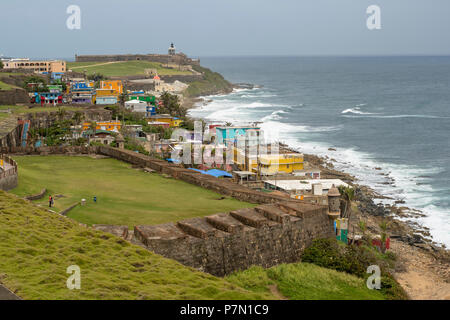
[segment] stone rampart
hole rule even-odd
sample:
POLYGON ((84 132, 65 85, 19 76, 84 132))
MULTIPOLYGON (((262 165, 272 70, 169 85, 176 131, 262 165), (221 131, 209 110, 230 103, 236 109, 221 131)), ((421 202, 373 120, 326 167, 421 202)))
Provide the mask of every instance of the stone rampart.
POLYGON ((130 54, 108 55, 76 55, 75 58, 76 62, 103 62, 126 61, 134 61, 138 60, 154 62, 165 64, 188 65, 199 65, 199 59, 192 59, 188 57, 182 53, 178 53, 174 55, 158 54, 130 54))
POLYGON ((135 237, 145 245, 148 249, 165 257, 176 260, 183 264, 217 276, 225 276, 235 271, 247 269, 253 265, 257 265, 267 268, 282 263, 291 263, 300 261, 303 250, 310 245, 313 239, 330 237, 334 236, 332 222, 327 213, 327 207, 297 202, 281 202, 276 204, 260 206, 253 209, 243 209, 200 218, 195 218, 174 223, 152 226, 136 226, 134 230, 135 237))

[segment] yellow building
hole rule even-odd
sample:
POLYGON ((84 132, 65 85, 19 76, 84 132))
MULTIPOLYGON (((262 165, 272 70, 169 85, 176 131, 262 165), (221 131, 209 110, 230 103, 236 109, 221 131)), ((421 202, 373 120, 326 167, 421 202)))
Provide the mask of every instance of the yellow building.
POLYGON ((233 148, 234 154, 234 161, 241 170, 250 171, 264 175, 274 175, 280 173, 291 173, 305 169, 304 168, 304 158, 303 154, 296 153, 282 154, 266 154, 257 156, 256 154, 248 155, 244 155, 244 151, 237 148, 233 148), (259 169, 258 166, 258 161, 259 163, 259 169))
MULTIPOLYGON (((101 122, 97 122, 96 125, 96 130, 103 130, 108 131, 119 132, 121 128, 121 122, 119 121, 105 121, 101 122)), ((91 128, 91 124, 90 122, 86 122, 84 123, 83 124, 83 131, 90 130, 91 128)))
POLYGON ((262 175, 272 175, 283 172, 286 173, 292 173, 296 171, 303 170, 305 165, 303 165, 304 159, 303 154, 295 153, 290 153, 288 154, 279 154, 261 155, 259 158, 259 170, 262 175))
POLYGON ((66 61, 56 60, 50 61, 40 60, 18 59, 13 59, 8 61, 4 62, 4 69, 25 69, 32 70, 37 73, 49 72, 56 73, 66 73, 66 61))
POLYGON ((154 122, 158 122, 169 123, 170 127, 179 127, 183 122, 182 120, 176 117, 173 117, 169 115, 165 114, 161 115, 157 115, 149 116, 151 117, 147 120, 154 122))
POLYGON ((105 81, 101 81, 100 84, 100 89, 105 89, 114 90, 112 91, 116 94, 114 95, 119 95, 123 93, 123 84, 121 80, 107 80, 105 81))

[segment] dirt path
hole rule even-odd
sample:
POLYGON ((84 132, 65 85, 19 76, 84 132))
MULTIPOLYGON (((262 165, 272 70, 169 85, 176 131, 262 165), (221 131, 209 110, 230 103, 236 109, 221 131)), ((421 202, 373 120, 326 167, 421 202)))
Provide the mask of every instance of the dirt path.
POLYGON ((69 68, 73 70, 74 69, 87 68, 100 66, 105 65, 120 63, 125 62, 127 61, 112 61, 114 62, 109 62, 96 64, 83 66, 81 66, 69 68))
POLYGON ((268 288, 269 288, 271 293, 280 300, 290 300, 282 294, 278 289, 277 285, 269 285, 268 288))
POLYGON ((395 276, 398 281, 412 299, 417 300, 450 300, 450 265, 440 262, 427 253, 417 248, 415 248, 400 242, 392 241, 392 250, 400 257, 405 270, 401 272, 397 272, 395 276))
POLYGON ((0 284, 0 300, 20 300, 20 298, 6 288, 0 284))

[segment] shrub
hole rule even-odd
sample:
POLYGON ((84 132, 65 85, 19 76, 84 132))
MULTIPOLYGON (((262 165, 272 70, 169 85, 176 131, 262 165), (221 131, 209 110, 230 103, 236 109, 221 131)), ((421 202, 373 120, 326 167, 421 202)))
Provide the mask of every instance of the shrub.
POLYGON ((379 265, 381 272, 381 290, 387 299, 406 299, 407 295, 404 291, 392 276, 389 269, 395 261, 395 256, 393 253, 385 254, 381 254, 372 247, 351 245, 342 245, 334 238, 328 239, 320 239, 314 240, 311 246, 306 249, 302 255, 302 262, 308 262, 323 267, 349 273, 357 276, 366 279, 370 276, 366 271, 370 265, 379 265))

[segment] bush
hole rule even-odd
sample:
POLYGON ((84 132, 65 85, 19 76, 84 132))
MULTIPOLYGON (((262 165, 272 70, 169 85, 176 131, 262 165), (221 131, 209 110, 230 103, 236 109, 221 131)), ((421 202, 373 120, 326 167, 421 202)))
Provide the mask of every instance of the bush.
POLYGON ((328 239, 320 239, 314 240, 311 246, 306 249, 302 255, 302 262, 308 262, 323 267, 349 273, 357 276, 366 279, 370 276, 366 271, 370 265, 379 265, 381 272, 381 290, 388 299, 406 299, 407 295, 404 291, 392 276, 389 269, 396 259, 394 253, 385 254, 381 254, 371 247, 366 246, 346 245, 341 244, 334 238, 328 239))

